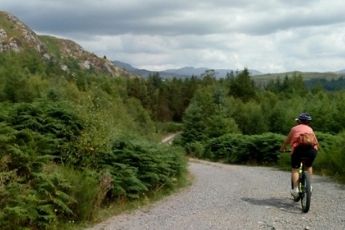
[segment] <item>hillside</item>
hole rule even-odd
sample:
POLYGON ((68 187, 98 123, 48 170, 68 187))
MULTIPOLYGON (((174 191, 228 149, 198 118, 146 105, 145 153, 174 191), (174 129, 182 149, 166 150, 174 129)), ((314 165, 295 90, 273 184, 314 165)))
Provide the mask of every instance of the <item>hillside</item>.
POLYGON ((49 36, 39 36, 20 20, 14 16, 6 12, 0 11, 0 52, 7 52, 11 51, 17 53, 29 51, 37 52, 42 58, 42 60, 48 61, 58 64, 63 71, 69 72, 72 61, 74 65, 76 62, 80 69, 87 71, 93 71, 97 73, 101 73, 108 74, 112 76, 124 76, 128 77, 134 75, 129 73, 125 70, 115 65, 110 61, 105 58, 101 58, 85 50, 79 45, 73 41, 49 36))
POLYGON ((280 79, 287 77, 285 76, 290 77, 298 75, 302 76, 303 80, 306 81, 321 79, 328 80, 326 81, 335 80, 345 76, 345 73, 337 72, 309 72, 291 71, 293 72, 274 73, 270 73, 266 74, 256 75, 254 79, 258 84, 264 84, 271 80, 280 79))

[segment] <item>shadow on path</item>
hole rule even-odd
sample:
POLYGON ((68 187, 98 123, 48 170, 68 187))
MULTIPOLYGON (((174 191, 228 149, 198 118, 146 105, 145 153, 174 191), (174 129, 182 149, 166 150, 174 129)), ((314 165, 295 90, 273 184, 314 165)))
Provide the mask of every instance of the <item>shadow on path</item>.
POLYGON ((265 198, 261 199, 255 198, 242 197, 241 200, 254 205, 262 206, 266 206, 273 207, 285 212, 294 213, 301 213, 300 203, 299 202, 295 202, 291 199, 285 198, 287 197, 281 198, 273 197, 269 198, 265 198))

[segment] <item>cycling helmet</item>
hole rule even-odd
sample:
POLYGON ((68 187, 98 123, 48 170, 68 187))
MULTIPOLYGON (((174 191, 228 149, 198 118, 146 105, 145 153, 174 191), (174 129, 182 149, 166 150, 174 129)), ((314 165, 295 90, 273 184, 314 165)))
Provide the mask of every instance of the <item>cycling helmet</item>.
POLYGON ((308 122, 312 120, 312 118, 309 114, 304 112, 305 113, 301 113, 298 117, 297 119, 296 117, 296 121, 304 122, 308 122))

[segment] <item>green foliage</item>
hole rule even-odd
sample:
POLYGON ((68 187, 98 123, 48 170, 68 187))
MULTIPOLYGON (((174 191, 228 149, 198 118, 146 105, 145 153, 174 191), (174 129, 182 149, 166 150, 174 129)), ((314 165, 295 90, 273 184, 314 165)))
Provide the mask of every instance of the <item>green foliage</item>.
POLYGON ((337 135, 333 135, 324 133, 317 133, 317 136, 320 143, 320 149, 316 158, 314 166, 315 169, 323 174, 334 176, 343 181, 345 181, 345 176, 344 165, 345 161, 343 144, 344 146, 344 132, 337 135))
POLYGON ((80 120, 67 107, 62 104, 52 104, 45 101, 28 104, 24 103, 16 104, 13 109, 9 114, 9 123, 18 131, 17 140, 23 151, 28 151, 30 156, 35 155, 42 156, 47 155, 54 156, 56 161, 67 163, 80 163, 80 159, 75 159, 77 158, 74 145, 80 135, 83 128, 80 120))
POLYGON ((286 75, 283 80, 282 82, 280 78, 273 80, 272 80, 266 85, 266 89, 272 91, 276 93, 282 94, 286 97, 289 97, 293 95, 297 95, 302 96, 306 95, 307 91, 307 89, 301 74, 294 73, 293 75, 289 77, 286 75))
POLYGON ((270 165, 274 164, 279 160, 280 156, 280 152, 279 152, 281 145, 282 142, 285 137, 281 135, 272 133, 263 133, 265 134, 255 135, 251 136, 254 147, 252 150, 251 154, 252 160, 253 158, 255 162, 266 164, 270 164, 270 165))
POLYGON ((344 76, 337 77, 339 78, 329 80, 326 78, 317 78, 311 79, 306 81, 306 86, 311 89, 315 90, 320 89, 318 90, 323 90, 334 91, 341 90, 345 89, 345 80, 344 76))
POLYGON ((186 162, 181 149, 164 146, 158 146, 152 143, 145 141, 134 141, 127 138, 117 140, 113 144, 112 151, 107 153, 103 153, 103 157, 100 160, 100 170, 105 170, 109 172, 113 181, 113 186, 108 195, 108 199, 136 199, 142 196, 146 193, 165 187, 173 187, 178 178, 184 175, 184 171, 186 166, 186 162))
POLYGON ((70 217, 74 214, 70 208, 70 206, 76 202, 69 194, 70 186, 66 181, 57 174, 48 174, 41 172, 32 175, 31 178, 18 178, 18 175, 16 181, 9 181, 3 185, 0 195, 3 201, 0 208, 4 211, 0 216, 0 225, 1 229, 17 229, 19 226, 31 228, 48 229, 54 229, 59 218, 65 219, 70 217))
POLYGON ((207 88, 202 88, 197 91, 185 113, 183 123, 184 121, 184 127, 182 135, 182 143, 202 142, 210 138, 217 137, 227 133, 238 133, 239 129, 237 124, 233 118, 229 117, 225 103, 223 91, 219 88, 209 87, 205 87, 207 88))
POLYGON ((151 119, 147 111, 143 108, 138 100, 133 98, 130 98, 127 102, 128 109, 128 113, 132 116, 137 128, 137 132, 143 135, 154 132, 155 130, 154 124, 151 119))
POLYGON ((202 158, 205 150, 203 149, 205 148, 203 143, 202 142, 194 141, 196 142, 192 142, 185 144, 185 150, 188 155, 192 157, 201 158, 202 158))
POLYGON ((182 131, 183 127, 183 123, 171 122, 159 122, 157 123, 156 124, 157 130, 162 133, 176 133, 182 131))
POLYGON ((248 101, 256 97, 256 90, 254 82, 250 77, 248 69, 245 68, 245 69, 235 76, 233 75, 228 76, 229 80, 229 95, 240 98, 244 101, 248 101))
POLYGON ((182 135, 182 142, 184 143, 188 143, 196 141, 204 141, 207 137, 205 133, 203 132, 205 131, 207 127, 205 122, 204 121, 205 117, 203 116, 203 112, 201 108, 196 104, 191 104, 186 111, 186 113, 184 117, 184 127, 182 135))
POLYGON ((168 122, 170 121, 181 122, 183 114, 198 87, 207 79, 201 80, 196 78, 178 79, 176 78, 163 80, 158 74, 153 74, 147 79, 133 78, 127 80, 127 92, 129 97, 133 97, 140 100, 144 108, 148 110, 150 115, 154 120, 162 122, 168 122))
POLYGON ((203 157, 216 161, 222 161, 227 163, 246 164, 273 164, 277 162, 279 158, 279 149, 283 139, 281 135, 274 134, 270 133, 266 133, 261 135, 253 135, 251 136, 239 134, 230 134, 222 136, 218 138, 211 139, 205 146, 205 151, 203 157))
MULTIPOLYGON (((153 112, 144 109, 141 101, 130 96, 126 89, 127 80, 119 78, 110 78, 81 70, 75 59, 67 61, 70 72, 64 72, 56 62, 41 59, 37 53, 24 52, 19 54, 5 53, 0 55, 0 133, 0 229, 59 229, 62 223, 91 221, 103 204, 141 198, 154 191, 163 188, 172 188, 184 175, 186 164, 181 148, 164 147, 146 140, 157 136, 155 125, 150 116, 153 112), (131 140, 123 150, 112 143, 125 133, 131 140), (140 164, 133 164, 138 159, 140 164), (136 143, 137 138, 143 140, 136 143)), ((152 108, 156 108, 156 104, 151 104, 152 108)))
POLYGON ((1 174, 0 195, 2 202, 0 206, 4 211, 0 217, 0 221, 2 229, 14 229, 20 226, 41 229, 54 228, 59 219, 71 218, 74 214, 71 207, 75 203, 75 199, 71 195, 71 185, 59 174, 46 172, 45 167, 58 155, 63 153, 63 149, 70 145, 80 133, 81 127, 79 121, 64 109, 61 105, 44 102, 38 102, 36 103, 22 103, 16 104, 10 108, 5 105, 2 106, 3 110, 1 126, 2 130, 0 137, 2 141, 1 146, 1 174))
POLYGON ((204 131, 210 139, 211 138, 217 137, 230 133, 238 133, 240 132, 237 124, 234 119, 228 117, 223 113, 217 113, 219 114, 214 114, 209 117, 206 122, 207 122, 207 127, 204 131))
POLYGON ((73 214, 71 217, 71 222, 75 221, 90 220, 95 216, 100 207, 100 199, 103 199, 102 192, 102 181, 99 173, 94 170, 88 169, 77 170, 70 167, 56 167, 54 170, 63 177, 70 186, 68 195, 73 198, 73 199, 69 206, 70 210, 73 214))
MULTIPOLYGON (((63 71, 55 59, 45 60, 36 52, 27 51, 18 53, 0 53, 0 229, 59 229, 60 223, 91 220, 102 205, 141 198, 154 191, 173 187, 185 173, 186 163, 181 148, 165 146, 150 142, 158 137, 160 131, 183 131, 177 142, 192 156, 230 163, 257 164, 289 164, 289 155, 282 155, 277 152, 284 136, 294 124, 294 118, 302 111, 310 112, 313 117, 312 126, 317 133, 321 146, 315 165, 316 171, 344 178, 344 163, 345 91, 327 92, 320 88, 308 91, 300 74, 273 81, 261 88, 255 85, 247 70, 230 74, 227 79, 216 80, 214 71, 208 71, 199 78, 195 77, 184 79, 163 79, 156 73, 147 79, 131 78, 111 78, 89 71, 82 70, 75 59, 64 60, 70 71, 63 71), (171 125, 157 129, 154 122, 182 122, 184 125, 171 125)), ((55 57, 60 58, 58 45, 55 40, 44 36, 44 42, 55 57)))
POLYGON ((258 134, 263 133, 269 131, 267 122, 267 118, 266 118, 262 108, 261 105, 253 101, 245 103, 240 102, 233 116, 241 131, 245 134, 258 134))

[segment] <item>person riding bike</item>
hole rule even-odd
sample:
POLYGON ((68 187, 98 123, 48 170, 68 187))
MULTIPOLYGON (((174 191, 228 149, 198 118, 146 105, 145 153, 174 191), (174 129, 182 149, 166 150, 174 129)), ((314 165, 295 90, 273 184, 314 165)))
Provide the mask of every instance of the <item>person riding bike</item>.
POLYGON ((298 169, 302 160, 302 158, 306 170, 311 177, 312 173, 312 163, 316 157, 319 146, 317 138, 313 130, 309 125, 312 118, 308 113, 301 113, 296 119, 298 124, 292 127, 287 137, 283 143, 280 150, 282 151, 286 151, 286 147, 289 143, 291 147, 291 175, 292 187, 291 194, 294 198, 298 196, 298 177, 299 179, 298 169), (305 134, 309 135, 313 139, 311 143, 307 145, 301 143, 301 135, 305 134))

